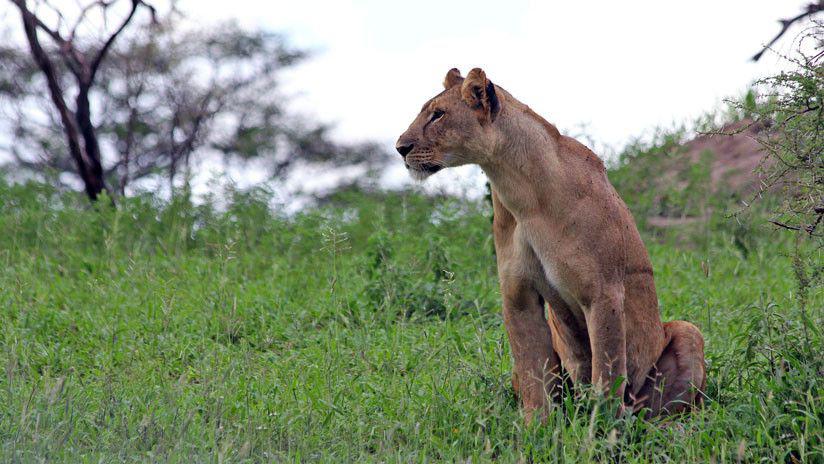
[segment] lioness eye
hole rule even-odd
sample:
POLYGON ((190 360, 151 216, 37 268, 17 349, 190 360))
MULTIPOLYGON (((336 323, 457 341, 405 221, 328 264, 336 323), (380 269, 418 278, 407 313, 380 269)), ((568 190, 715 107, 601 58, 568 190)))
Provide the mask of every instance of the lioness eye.
POLYGON ((435 110, 432 115, 430 122, 434 121, 442 117, 445 113, 444 111, 440 110, 435 110))

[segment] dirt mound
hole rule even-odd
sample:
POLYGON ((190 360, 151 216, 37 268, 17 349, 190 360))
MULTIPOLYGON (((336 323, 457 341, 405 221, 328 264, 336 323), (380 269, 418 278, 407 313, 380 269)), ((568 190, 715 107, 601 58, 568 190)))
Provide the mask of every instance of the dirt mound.
POLYGON ((752 200, 753 196, 764 187, 764 174, 758 169, 766 156, 758 138, 764 136, 765 127, 746 119, 725 125, 714 132, 700 135, 686 142, 677 144, 660 152, 646 152, 629 163, 623 176, 623 194, 635 208, 636 214, 646 216, 648 224, 657 227, 674 227, 703 222, 714 210, 730 208, 752 200))
POLYGON ((763 131, 764 127, 747 119, 725 125, 715 134, 701 135, 683 145, 684 152, 682 156, 694 163, 700 162, 707 152, 711 154, 710 179, 713 191, 723 190, 741 193, 749 193, 758 188, 763 176, 756 171, 762 161, 765 154, 762 147, 757 139, 759 133, 763 131))

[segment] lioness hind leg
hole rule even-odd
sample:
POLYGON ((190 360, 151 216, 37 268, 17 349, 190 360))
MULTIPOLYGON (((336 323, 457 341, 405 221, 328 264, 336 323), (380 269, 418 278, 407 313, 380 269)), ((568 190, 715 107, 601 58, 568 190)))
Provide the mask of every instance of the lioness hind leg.
POLYGON ((668 343, 649 375, 645 384, 636 396, 640 402, 639 406, 651 408, 651 416, 673 414, 686 411, 702 402, 702 394, 706 386, 706 375, 703 350, 704 346, 703 338, 698 328, 689 322, 681 321, 674 321, 663 324, 668 343))

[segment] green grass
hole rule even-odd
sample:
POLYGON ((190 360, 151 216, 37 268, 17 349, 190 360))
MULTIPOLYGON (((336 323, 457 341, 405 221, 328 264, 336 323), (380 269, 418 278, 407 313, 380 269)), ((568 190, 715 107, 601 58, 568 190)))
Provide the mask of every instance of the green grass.
POLYGON ((501 318, 488 215, 484 204, 403 194, 342 196, 328 205, 289 218, 268 210, 266 192, 234 193, 224 210, 180 201, 160 205, 147 196, 121 201, 118 208, 89 208, 82 199, 35 185, 11 186, 0 185, 0 461, 141 462, 420 461, 503 462, 824 462, 822 384, 822 291, 812 288, 805 309, 800 306, 790 253, 793 245, 779 233, 753 232, 744 253, 732 234, 721 228, 694 242, 674 243, 674 238, 647 236, 664 318, 693 320, 706 335, 709 370, 706 408, 667 424, 614 415, 614 405, 588 394, 568 394, 543 426, 525 427, 509 384, 510 356, 501 318))

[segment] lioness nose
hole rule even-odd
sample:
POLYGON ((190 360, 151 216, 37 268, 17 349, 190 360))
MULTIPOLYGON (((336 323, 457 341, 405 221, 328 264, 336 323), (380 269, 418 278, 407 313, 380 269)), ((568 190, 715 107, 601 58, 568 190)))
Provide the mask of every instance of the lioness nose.
POLYGON ((396 145, 396 150, 400 153, 402 157, 404 157, 409 153, 411 152, 414 147, 414 144, 400 144, 396 145))

